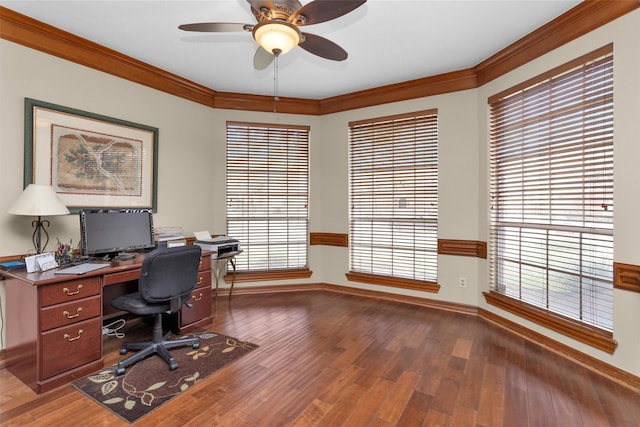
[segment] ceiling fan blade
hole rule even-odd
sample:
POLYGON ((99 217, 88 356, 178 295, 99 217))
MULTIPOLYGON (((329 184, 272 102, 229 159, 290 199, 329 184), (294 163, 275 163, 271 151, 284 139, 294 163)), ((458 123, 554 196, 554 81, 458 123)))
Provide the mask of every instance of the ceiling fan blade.
POLYGON ((328 39, 312 34, 306 33, 302 33, 305 39, 297 45, 311 53, 329 60, 340 61, 347 59, 348 53, 338 45, 328 39))
POLYGON ((271 64, 275 57, 275 56, 259 46, 255 53, 253 62, 255 70, 261 70, 267 68, 271 64))
POLYGON ((190 24, 181 24, 178 28, 185 31, 206 32, 229 32, 250 31, 254 26, 249 24, 235 23, 194 23, 190 24))
POLYGON ((328 21, 344 15, 359 7, 367 1, 365 0, 315 0, 299 8, 289 17, 289 21, 298 25, 310 25, 328 21))

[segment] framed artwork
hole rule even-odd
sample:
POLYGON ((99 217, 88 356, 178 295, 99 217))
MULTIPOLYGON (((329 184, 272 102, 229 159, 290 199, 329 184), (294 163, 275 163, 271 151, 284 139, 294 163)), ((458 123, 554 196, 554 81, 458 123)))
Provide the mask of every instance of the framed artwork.
POLYGON ((32 99, 25 97, 24 187, 31 183, 51 185, 70 210, 76 212, 82 208, 124 208, 157 210, 157 169, 158 129, 153 127, 104 116, 32 99))

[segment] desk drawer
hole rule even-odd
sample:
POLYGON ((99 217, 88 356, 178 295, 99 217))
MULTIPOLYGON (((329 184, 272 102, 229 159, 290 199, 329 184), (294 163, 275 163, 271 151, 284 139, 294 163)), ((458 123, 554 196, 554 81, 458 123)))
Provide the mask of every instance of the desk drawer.
POLYGON ((44 331, 67 325, 101 315, 101 299, 99 295, 87 298, 76 300, 66 303, 51 306, 41 309, 39 318, 40 322, 40 330, 44 331))
POLYGON ((200 262, 199 267, 199 271, 207 271, 211 269, 211 257, 209 256, 202 256, 200 262))
POLYGON ((196 289, 202 287, 207 287, 211 288, 211 280, 212 272, 209 270, 205 271, 199 271, 198 274, 197 278, 196 289))
POLYGON ((100 316, 92 319, 76 323, 72 325, 55 329, 41 334, 40 359, 42 363, 41 370, 41 378, 45 379, 74 368, 100 359, 102 355, 102 324, 100 316))
POLYGON ((140 268, 136 268, 136 269, 124 271, 123 272, 104 274, 104 285, 106 286, 114 284, 122 283, 130 281, 136 281, 139 279, 141 270, 140 268))
POLYGON ((197 288, 192 292, 192 296, 187 303, 193 305, 189 307, 183 304, 180 316, 180 326, 181 328, 187 325, 211 316, 212 302, 212 292, 210 282, 210 280, 207 285, 197 288))
POLYGON ((67 302, 95 295, 100 295, 101 291, 101 276, 94 276, 85 278, 66 281, 62 283, 44 286, 40 288, 41 307, 67 302))

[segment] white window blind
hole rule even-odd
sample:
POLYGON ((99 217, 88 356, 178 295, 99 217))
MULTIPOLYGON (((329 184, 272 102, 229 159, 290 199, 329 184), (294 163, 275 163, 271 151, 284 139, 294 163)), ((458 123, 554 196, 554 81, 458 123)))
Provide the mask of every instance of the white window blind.
POLYGON ((402 115, 349 123, 350 131, 350 240, 350 271, 432 282, 437 282, 437 226, 438 204, 438 126, 436 109, 402 115))
POLYGON ((613 58, 608 46, 489 99, 490 109, 490 195, 491 199, 490 232, 490 282, 493 290, 556 314, 606 330, 612 330, 613 308, 613 58))
POLYGON ((258 271, 308 268, 308 219, 309 127, 298 126, 227 122, 227 233, 240 241, 244 252, 237 258, 238 271, 258 271))

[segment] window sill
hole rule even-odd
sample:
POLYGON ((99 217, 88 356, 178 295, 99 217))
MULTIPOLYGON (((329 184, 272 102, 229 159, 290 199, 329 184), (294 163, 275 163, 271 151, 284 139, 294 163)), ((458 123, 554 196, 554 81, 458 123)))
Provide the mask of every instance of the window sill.
MULTIPOLYGON (((308 278, 312 275, 312 271, 308 269, 289 269, 285 270, 270 270, 246 272, 237 272, 235 278, 235 283, 242 282, 271 281, 280 280, 295 279, 308 278)), ((233 275, 229 273, 224 276, 224 281, 230 283, 233 277, 233 275)))
POLYGON ((494 291, 482 293, 487 303, 524 318, 554 331, 611 354, 615 352, 617 345, 611 332, 601 330, 547 311, 507 296, 494 291))
POLYGON ((436 283, 427 281, 423 281, 379 275, 365 273, 349 272, 345 274, 349 281, 361 282, 391 287, 416 290, 435 293, 439 292, 440 286, 436 283))

